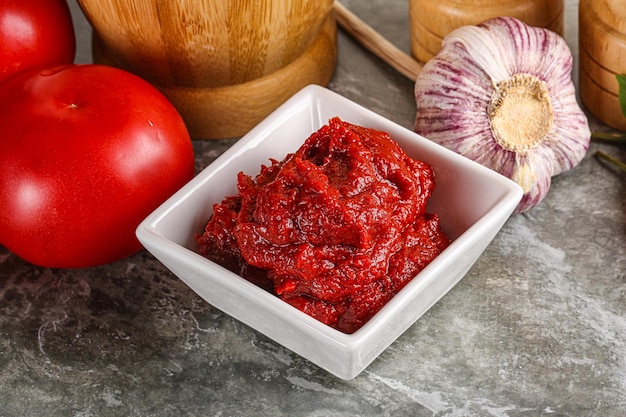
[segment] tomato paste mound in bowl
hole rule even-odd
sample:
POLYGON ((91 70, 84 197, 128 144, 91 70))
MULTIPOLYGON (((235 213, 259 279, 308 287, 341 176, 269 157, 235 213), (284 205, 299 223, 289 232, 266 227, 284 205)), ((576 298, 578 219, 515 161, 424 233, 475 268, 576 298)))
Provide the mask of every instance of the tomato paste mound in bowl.
POLYGON ((234 144, 144 220, 137 229, 137 236, 147 249, 207 303, 341 379, 353 379, 444 296, 466 275, 506 222, 524 194, 519 185, 496 172, 439 145, 323 87, 311 85, 301 90, 234 144), (387 132, 409 157, 428 163, 436 173, 437 186, 428 199, 427 212, 437 213, 451 243, 418 273, 408 272, 433 249, 431 233, 445 241, 434 218, 423 213, 423 203, 412 207, 404 201, 415 200, 415 190, 427 197, 432 175, 424 164, 409 161, 380 131, 387 132), (237 235, 253 237, 253 246, 241 252, 237 235), (411 279, 400 291, 395 290, 398 275, 411 279), (292 305, 314 312, 331 325, 327 325, 292 305), (213 248, 216 262, 199 254, 213 248), (414 222, 398 231, 398 219, 407 222, 413 216, 414 222), (331 119, 336 116, 355 125, 378 129, 373 131, 331 119), (357 328, 360 322, 366 322, 353 334, 338 330, 357 328), (284 162, 274 162, 272 158, 287 156, 284 162), (358 299, 374 302, 358 305, 358 299), (260 174, 251 178, 240 173, 260 174), (311 135, 301 150, 296 149, 311 135), (399 159, 390 164, 391 154, 399 159), (223 267, 228 261, 232 272, 223 267), (391 297, 375 315, 376 309, 391 297), (346 297, 344 291, 357 295, 346 297), (388 266, 389 273, 380 274, 388 266))
POLYGON ((239 172, 237 184, 238 193, 217 204, 203 234, 197 238, 200 254, 275 294, 288 303, 324 323, 346 333, 354 333, 450 243, 440 226, 438 215, 426 213, 426 204, 435 186, 434 172, 428 164, 411 158, 384 132, 347 123, 335 117, 308 138, 300 148, 281 161, 271 160, 271 166, 262 166, 256 179, 239 172))

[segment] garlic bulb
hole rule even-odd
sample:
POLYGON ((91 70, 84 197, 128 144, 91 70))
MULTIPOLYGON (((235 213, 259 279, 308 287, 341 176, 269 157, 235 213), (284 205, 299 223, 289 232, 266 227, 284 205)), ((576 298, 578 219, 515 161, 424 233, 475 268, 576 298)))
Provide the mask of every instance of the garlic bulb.
POLYGON ((414 131, 492 169, 516 181, 524 189, 524 195, 515 212, 524 212, 540 202, 548 191, 552 177, 572 168, 580 162, 588 149, 591 136, 587 119, 576 100, 575 88, 571 78, 572 55, 564 40, 554 32, 541 28, 531 27, 513 17, 497 17, 476 26, 464 26, 453 31, 444 39, 441 51, 425 64, 415 84, 415 94, 417 109, 414 131))

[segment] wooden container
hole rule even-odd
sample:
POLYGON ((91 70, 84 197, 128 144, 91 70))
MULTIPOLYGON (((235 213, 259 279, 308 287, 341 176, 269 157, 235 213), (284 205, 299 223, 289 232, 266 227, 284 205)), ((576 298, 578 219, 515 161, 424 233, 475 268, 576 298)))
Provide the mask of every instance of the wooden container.
POLYGON ((120 67, 141 76, 162 91, 180 112, 193 138, 202 139, 217 139, 241 136, 302 87, 311 83, 325 85, 330 81, 336 64, 336 24, 331 12, 333 0, 264 0, 254 1, 232 0, 77 0, 93 28, 93 48, 94 62, 120 67))
POLYGON ((424 63, 437 54, 440 49, 443 38, 456 28, 467 25, 475 25, 487 19, 502 16, 509 16, 517 18, 532 26, 545 27, 563 36, 564 24, 564 0, 418 0, 410 0, 409 5, 411 40, 411 53, 419 61, 424 63))
POLYGON ((622 113, 618 98, 619 89, 616 74, 626 75, 626 3, 622 0, 581 0, 579 4, 579 30, 580 68, 579 93, 584 106, 596 117, 611 127, 626 131, 626 117, 622 113))

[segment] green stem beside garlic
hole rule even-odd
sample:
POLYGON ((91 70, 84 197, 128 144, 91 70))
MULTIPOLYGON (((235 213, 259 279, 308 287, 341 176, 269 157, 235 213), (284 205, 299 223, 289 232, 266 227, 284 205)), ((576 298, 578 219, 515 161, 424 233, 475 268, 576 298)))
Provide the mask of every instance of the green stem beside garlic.
POLYGON ((564 40, 557 34, 546 29, 529 26, 519 20, 509 17, 497 17, 476 26, 465 26, 457 29, 445 37, 439 53, 425 64, 416 81, 415 94, 417 109, 415 124, 416 132, 496 171, 516 181, 524 189, 524 195, 515 212, 524 212, 538 204, 548 192, 552 177, 573 168, 581 161, 588 149, 591 135, 587 118, 577 102, 574 85, 571 78, 572 55, 564 40))
POLYGON ((618 84, 618 98, 622 113, 626 118, 626 74, 617 74, 616 77, 618 84))

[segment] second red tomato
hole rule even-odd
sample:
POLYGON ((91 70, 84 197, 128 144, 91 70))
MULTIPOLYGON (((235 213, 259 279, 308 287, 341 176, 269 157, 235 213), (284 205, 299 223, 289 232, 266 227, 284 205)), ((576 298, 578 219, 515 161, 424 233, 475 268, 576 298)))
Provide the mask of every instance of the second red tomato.
POLYGON ((193 177, 194 169, 194 155, 191 140, 182 119, 173 106, 158 90, 139 77, 116 68, 96 65, 70 65, 43 70, 26 72, 0 84, 0 198, 0 243, 20 257, 34 264, 51 267, 86 267, 115 261, 140 250, 141 246, 135 235, 135 229, 142 220, 167 198, 193 177))
POLYGON ((14 75, 33 68, 55 65, 72 63, 75 57, 76 47, 74 30, 70 11, 66 0, 0 0, 0 83, 14 75))

